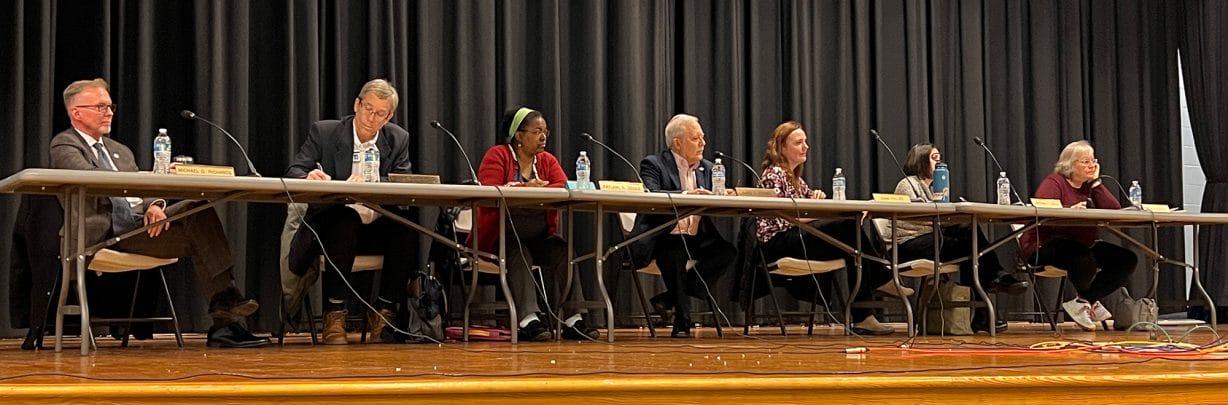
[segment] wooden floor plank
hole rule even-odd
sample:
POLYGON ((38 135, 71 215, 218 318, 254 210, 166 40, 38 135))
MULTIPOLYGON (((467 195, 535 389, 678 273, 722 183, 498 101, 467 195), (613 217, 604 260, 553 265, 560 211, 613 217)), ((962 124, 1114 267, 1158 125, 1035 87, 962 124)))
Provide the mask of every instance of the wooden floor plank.
MULTIPOLYGON (((100 340, 101 350, 83 358, 75 350, 24 352, 16 339, 0 341, 0 397, 31 401, 204 402, 328 401, 475 403, 586 401, 597 403, 725 403, 816 403, 866 402, 879 403, 1050 402, 1057 399, 1121 403, 1187 402, 1202 403, 1225 401, 1221 388, 1228 380, 1228 355, 1213 354, 1194 358, 1150 358, 1133 355, 1077 352, 1010 354, 933 354, 899 350, 903 336, 872 338, 844 337, 840 328, 818 328, 816 336, 806 337, 798 327, 789 338, 769 334, 777 329, 764 327, 749 336, 716 337, 712 330, 703 330, 693 339, 648 338, 645 330, 619 330, 616 344, 590 342, 506 343, 454 343, 417 345, 353 344, 346 346, 311 346, 307 336, 291 336, 286 346, 257 349, 209 349, 201 335, 189 335, 186 349, 177 348, 172 337, 162 335, 121 348, 116 340, 100 340), (849 347, 868 347, 867 353, 845 354, 849 347)), ((1003 336, 921 337, 909 343, 916 347, 958 348, 1023 346, 1058 339, 1041 326, 1020 323, 1003 336)), ((1096 341, 1147 339, 1146 333, 1072 332, 1068 324, 1062 339, 1096 341)), ((1195 332, 1191 343, 1204 344, 1216 339, 1208 332, 1195 332)))

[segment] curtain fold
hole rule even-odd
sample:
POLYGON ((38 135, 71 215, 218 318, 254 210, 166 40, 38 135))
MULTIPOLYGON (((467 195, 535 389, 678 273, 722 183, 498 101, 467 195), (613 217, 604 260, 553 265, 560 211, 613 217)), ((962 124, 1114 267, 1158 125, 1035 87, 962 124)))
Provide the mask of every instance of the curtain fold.
MULTIPOLYGON (((1199 161, 1207 180, 1200 209, 1204 212, 1228 212, 1228 143, 1224 138, 1228 127, 1228 92, 1222 78, 1228 74, 1228 64, 1223 63, 1228 56, 1228 33, 1223 28, 1228 22, 1228 4, 1215 1, 1183 1, 1184 29, 1181 33, 1181 57, 1189 117, 1199 161)), ((1228 266, 1228 250, 1223 249, 1228 230, 1225 226, 1202 226, 1197 243, 1201 258, 1200 266, 1204 283, 1216 305, 1222 307, 1228 304, 1228 275, 1222 270, 1228 266)), ((1197 294, 1191 294, 1191 301, 1203 302, 1197 294)))
MULTIPOLYGON (((457 134, 464 149, 475 159, 495 141, 495 121, 503 110, 522 104, 543 111, 552 131, 548 146, 568 170, 580 150, 589 151, 597 178, 633 179, 635 174, 620 159, 577 136, 588 131, 633 161, 664 148, 663 127, 670 116, 684 112, 698 116, 707 134, 708 152, 719 150, 758 166, 770 131, 782 120, 799 120, 808 130, 812 151, 804 173, 811 185, 826 189, 835 166, 846 170, 851 199, 891 189, 901 175, 886 152, 867 133, 875 128, 898 155, 916 142, 937 142, 951 164, 954 193, 973 201, 989 201, 995 169, 971 139, 982 136, 991 146, 1020 190, 1028 194, 1051 167, 1064 143, 1085 138, 1095 143, 1108 175, 1143 181, 1151 200, 1180 204, 1175 28, 1182 22, 1169 3, 1144 0, 1092 1, 1028 0, 944 1, 938 0, 740 1, 711 2, 694 0, 594 2, 543 0, 476 1, 269 1, 231 4, 200 0, 168 2, 149 0, 85 2, 17 0, 2 6, 0 52, 15 60, 0 67, 0 93, 13 102, 0 115, 4 175, 46 165, 49 137, 68 126, 59 94, 70 81, 99 77, 109 80, 118 109, 113 137, 133 148, 142 167, 150 167, 150 144, 157 128, 168 128, 177 153, 248 173, 237 147, 206 125, 177 116, 186 108, 228 129, 249 152, 262 175, 279 176, 303 140, 310 122, 349 115, 360 84, 374 77, 388 77, 402 94, 393 119, 413 135, 415 171, 440 174, 446 183, 466 180, 469 170, 457 147, 429 123, 437 120, 457 134)), ((230 204, 221 210, 237 258, 240 285, 264 304, 254 323, 261 330, 275 329, 278 307, 277 245, 286 207, 270 204, 230 204)), ((207 328, 204 305, 187 275, 173 274, 178 304, 190 315, 189 330, 207 328)), ((612 262, 606 270, 621 318, 638 310, 625 278, 612 262)), ((1218 69, 1201 73, 1188 58, 1186 80, 1215 88, 1218 69)), ((0 222, 0 244, 11 245, 12 215, 0 222)), ((1215 137, 1214 118, 1200 118, 1199 137, 1215 137)), ((728 314, 734 312, 724 285, 713 289, 728 314)), ((1209 49, 1223 41, 1198 31, 1198 43, 1209 49)), ((13 213, 19 199, 0 195, 0 209, 13 213)), ((1164 288, 1160 304, 1173 304, 1180 291, 1164 288)), ((581 251, 592 247, 592 234, 576 236, 581 251)), ((1199 117, 1213 117, 1218 104, 1199 106, 1199 117)), ((1202 1, 1184 13, 1224 6, 1202 1)), ((1219 54, 1212 54, 1198 69, 1213 69, 1219 54)), ((745 184, 751 176, 733 168, 732 178, 745 184)), ((577 229, 590 229, 594 220, 580 215, 577 229)), ((425 208, 420 212, 429 227, 437 211, 425 208)), ((1202 148, 1203 163, 1224 161, 1202 148)), ((19 334, 0 321, 0 336, 19 334)), ((1164 272, 1164 286, 1178 284, 1171 272, 1164 272)), ((1208 171, 1208 180, 1222 182, 1223 175, 1208 171)), ((607 240, 618 240, 618 231, 607 228, 607 240)), ((1176 241, 1161 250, 1180 252, 1176 241)), ((1185 42, 1197 32, 1186 26, 1185 42)), ((733 240, 733 225, 723 227, 733 240)))

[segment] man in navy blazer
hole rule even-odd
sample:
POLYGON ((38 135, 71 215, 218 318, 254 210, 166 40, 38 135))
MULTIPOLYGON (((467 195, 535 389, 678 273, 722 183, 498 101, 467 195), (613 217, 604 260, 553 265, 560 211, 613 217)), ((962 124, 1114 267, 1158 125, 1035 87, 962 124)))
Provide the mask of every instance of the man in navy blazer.
MULTIPOLYGON (((346 312, 345 300, 351 294, 341 277, 350 275, 355 256, 362 254, 384 255, 379 298, 372 304, 378 312, 367 313, 372 342, 380 342, 385 320, 396 320, 397 305, 406 299, 406 287, 417 249, 417 238, 415 233, 363 205, 316 204, 309 207, 303 220, 319 234, 320 241, 340 274, 329 266, 322 274, 325 312, 323 339, 324 344, 346 344, 345 326, 346 312)), ((409 145, 410 137, 405 129, 390 122, 398 102, 397 91, 385 79, 374 79, 363 86, 354 102, 354 115, 338 120, 325 120, 311 124, 307 138, 287 170, 286 177, 325 181, 334 179, 356 182, 363 181, 359 168, 359 162, 366 149, 377 148, 380 158, 379 176, 381 181, 387 181, 389 173, 411 173, 409 145)), ((308 227, 300 227, 291 242, 288 258, 289 269, 302 277, 321 256, 320 245, 308 227)), ((385 208, 407 217, 413 212, 386 205, 385 208)))
MULTIPOLYGON (((736 248, 725 239, 715 227, 711 218, 693 215, 680 219, 673 228, 636 241, 630 247, 633 264, 640 269, 654 259, 665 281, 666 291, 652 298, 651 302, 663 319, 668 319, 667 311, 672 307, 674 311, 672 338, 690 338, 689 296, 705 298, 710 294, 711 286, 732 264, 736 256, 736 248)), ((713 163, 703 158, 705 142, 703 130, 697 117, 680 114, 672 117, 664 129, 668 149, 659 154, 646 156, 639 165, 644 185, 649 191, 688 194, 711 194, 712 184, 711 174, 713 163)), ((637 235, 674 219, 668 215, 638 215, 632 235, 637 235)))
MULTIPOLYGON (((198 286, 209 301, 209 314, 214 322, 208 333, 207 345, 211 347, 257 347, 269 344, 269 339, 252 335, 239 321, 255 312, 259 306, 255 300, 243 297, 234 284, 233 259, 220 221, 214 209, 207 209, 165 224, 148 228, 146 232, 119 241, 110 249, 163 258, 188 258, 192 263, 198 286)), ((62 169, 137 172, 138 168, 131 150, 109 136, 115 111, 106 81, 99 79, 72 82, 64 91, 63 97, 72 127, 56 135, 51 141, 50 152, 51 168, 62 169)), ((113 237, 191 209, 203 203, 198 201, 182 201, 168 206, 165 200, 154 198, 120 197, 97 197, 86 209, 86 241, 91 244, 113 237)))

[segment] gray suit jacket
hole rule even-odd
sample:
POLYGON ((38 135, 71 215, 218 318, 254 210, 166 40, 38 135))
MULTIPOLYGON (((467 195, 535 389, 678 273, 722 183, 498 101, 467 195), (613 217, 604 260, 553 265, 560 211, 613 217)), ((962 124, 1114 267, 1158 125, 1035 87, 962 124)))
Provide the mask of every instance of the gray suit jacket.
MULTIPOLYGON (((90 170, 106 170, 98 160, 94 151, 72 127, 54 136, 50 145, 51 168, 59 169, 90 170)), ((93 202, 92 207, 86 207, 86 242, 91 244, 100 242, 109 236, 111 228, 111 199, 104 197, 90 198, 93 202)), ((136 172, 138 167, 133 154, 129 148, 105 135, 101 140, 111 155, 111 159, 119 171, 136 172)), ((156 198, 145 198, 144 203, 136 210, 135 214, 143 214, 144 209, 156 198)))

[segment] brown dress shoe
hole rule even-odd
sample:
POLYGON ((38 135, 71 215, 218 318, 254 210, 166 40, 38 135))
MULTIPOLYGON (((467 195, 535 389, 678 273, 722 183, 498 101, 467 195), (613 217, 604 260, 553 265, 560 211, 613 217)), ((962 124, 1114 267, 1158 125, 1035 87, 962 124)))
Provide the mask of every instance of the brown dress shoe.
POLYGON ((337 311, 328 311, 324 316, 323 333, 322 343, 328 345, 343 345, 348 344, 345 328, 345 323, 347 315, 347 311, 343 310, 337 311))
POLYGON ((369 331, 366 343, 382 343, 382 331, 387 324, 385 323, 385 319, 391 322, 395 322, 395 313, 389 309, 380 309, 378 313, 374 312, 368 312, 368 319, 369 331))

